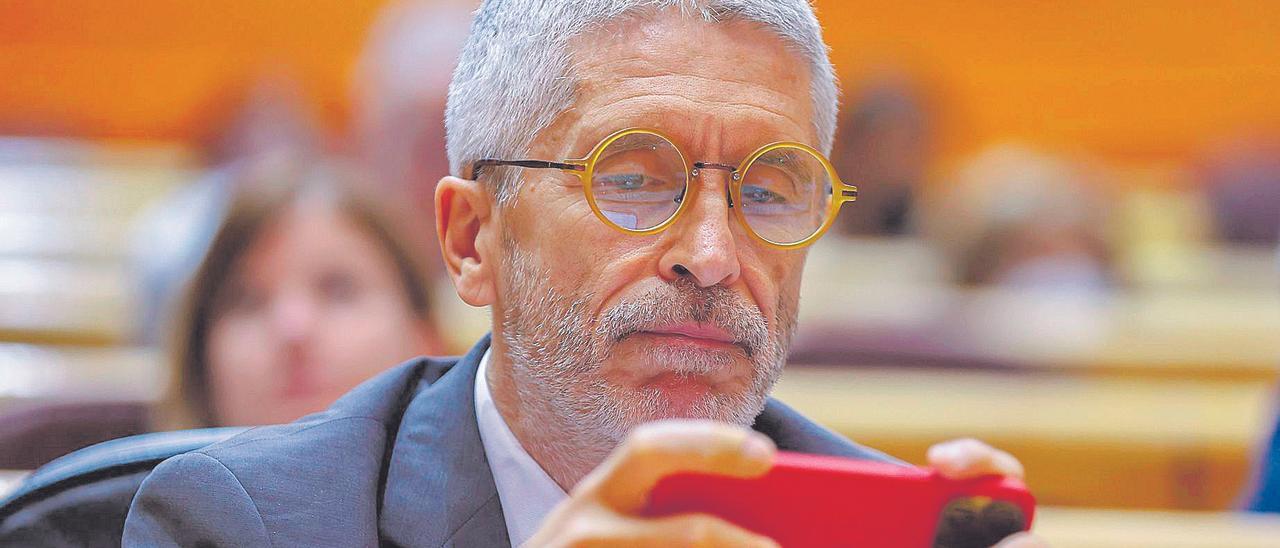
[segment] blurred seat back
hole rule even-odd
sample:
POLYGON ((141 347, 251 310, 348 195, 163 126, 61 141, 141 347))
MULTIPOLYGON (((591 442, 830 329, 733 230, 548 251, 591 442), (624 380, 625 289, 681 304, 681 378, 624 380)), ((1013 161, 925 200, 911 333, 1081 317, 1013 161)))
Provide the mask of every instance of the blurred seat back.
POLYGON ((105 442, 85 448, 55 460, 37 470, 20 485, 16 491, 0 502, 0 546, 42 547, 47 546, 120 546, 124 522, 133 497, 146 475, 158 464, 169 457, 199 449, 230 437, 246 429, 239 426, 144 434, 105 442))
POLYGON ((0 414, 0 469, 30 470, 38 468, 63 455, 105 441, 148 432, 149 407, 145 402, 125 401, 102 402, 60 402, 23 405, 0 414))

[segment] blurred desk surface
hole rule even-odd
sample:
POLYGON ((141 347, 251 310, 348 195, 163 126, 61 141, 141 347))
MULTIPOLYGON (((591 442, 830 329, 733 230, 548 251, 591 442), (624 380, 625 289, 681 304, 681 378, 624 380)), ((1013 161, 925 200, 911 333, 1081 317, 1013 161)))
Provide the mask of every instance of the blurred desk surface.
POLYGON ((31 472, 23 470, 0 470, 0 499, 4 498, 11 492, 18 487, 21 482, 31 472))
MULTIPOLYGON (((860 442, 920 464, 929 445, 955 437, 977 437, 1013 453, 1026 465, 1029 483, 1044 504, 1054 505, 1201 510, 1226 510, 1240 495, 1248 474, 1251 453, 1269 430, 1274 386, 1266 381, 1154 379, 1019 372, 790 366, 774 393, 818 422, 860 442)), ((166 384, 162 355, 156 350, 141 348, 71 348, 0 343, 0 409, 25 402, 75 399, 153 401, 166 384)))
POLYGON ((112 143, 78 143, 74 141, 0 138, 0 214, 0 256, 14 256, 108 260, 124 258, 132 220, 147 207, 186 182, 194 180, 200 173, 187 150, 172 145, 112 143))
POLYGON ((1280 544, 1280 516, 1238 513, 1167 512, 1084 509, 1053 507, 1043 507, 1038 509, 1033 530, 1056 548, 1223 548, 1273 548, 1280 544))
POLYGON ((156 143, 92 142, 52 139, 0 138, 0 341, 87 345, 120 344, 129 334, 135 319, 130 300, 133 287, 126 267, 131 228, 139 214, 162 197, 200 175, 191 153, 183 147, 156 143))
MULTIPOLYGON (((774 394, 817 421, 857 441, 920 464, 930 444, 965 436, 983 439, 1016 455, 1027 467, 1028 482, 1043 504, 1064 506, 1202 510, 1227 510, 1242 494, 1253 450, 1269 430, 1274 386, 1264 381, 1153 379, 1020 372, 791 366, 785 372, 774 394)), ((141 348, 69 348, 0 343, 0 409, 25 402, 76 399, 153 401, 166 384, 162 357, 156 350, 141 348)))
POLYGON ((1204 273, 1181 284, 1139 285, 1100 292, 956 287, 942 276, 948 269, 924 242, 913 239, 834 239, 818 242, 810 256, 802 287, 799 325, 793 357, 805 363, 864 365, 931 364, 937 366, 963 364, 1079 374, 1152 378, 1280 380, 1280 275, 1276 274, 1274 248, 1197 248, 1193 254, 1204 273))
POLYGON ((1044 505, 1187 509, 1227 509, 1239 496, 1248 472, 1251 450, 1268 432, 1273 386, 1263 381, 1242 382, 1092 377, 1030 373, 805 367, 791 365, 784 374, 775 395, 817 421, 857 441, 920 464, 929 445, 957 437, 976 437, 1015 454, 1027 468, 1028 482, 1044 505))
POLYGON ((0 409, 25 402, 81 400, 98 401, 153 401, 161 392, 167 381, 161 355, 157 350, 146 348, 95 348, 51 347, 9 343, 0 345, 0 409))
POLYGON ((127 269, 121 264, 93 262, 77 262, 54 259, 0 257, 0 340, 34 343, 82 345, 108 345, 123 343, 132 330, 134 315, 127 269))

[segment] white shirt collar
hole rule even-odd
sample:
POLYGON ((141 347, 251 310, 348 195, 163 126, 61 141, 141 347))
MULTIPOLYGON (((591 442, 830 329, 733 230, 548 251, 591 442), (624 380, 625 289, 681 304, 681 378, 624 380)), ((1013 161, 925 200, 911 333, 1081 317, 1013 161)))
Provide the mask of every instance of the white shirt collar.
POLYGON ((559 486, 524 449, 500 414, 492 398, 487 380, 487 369, 491 354, 490 349, 485 352, 480 362, 475 383, 475 403, 479 432, 500 499, 508 533, 512 546, 520 546, 533 536, 552 509, 568 496, 559 486))

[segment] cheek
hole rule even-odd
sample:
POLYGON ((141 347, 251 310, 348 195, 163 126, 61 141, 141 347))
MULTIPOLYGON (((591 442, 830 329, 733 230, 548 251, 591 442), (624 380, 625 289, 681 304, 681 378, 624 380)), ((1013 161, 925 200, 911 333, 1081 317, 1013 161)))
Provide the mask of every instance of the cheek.
POLYGON ((235 402, 251 401, 261 394, 269 392, 272 378, 271 374, 275 360, 274 348, 265 335, 265 330, 256 328, 250 322, 234 320, 222 320, 215 323, 210 330, 206 350, 206 359, 208 379, 217 408, 227 408, 235 402))
POLYGON ((780 316, 784 314, 795 316, 798 303, 804 260, 804 256, 792 251, 779 251, 767 250, 744 260, 756 265, 749 270, 752 273, 747 283, 754 296, 756 302, 771 324, 775 325, 781 320, 780 316))
POLYGON ((418 327, 414 317, 397 296, 380 295, 365 299, 355 306, 342 306, 328 313, 314 343, 315 359, 323 370, 322 374, 332 379, 347 379, 339 383, 354 385, 386 369, 417 355, 418 327))
POLYGON ((561 293, 586 298, 589 314, 596 315, 630 295, 632 290, 656 279, 658 275, 658 263, 661 253, 653 244, 656 237, 615 234, 593 217, 585 228, 579 230, 574 238, 562 238, 540 248, 541 262, 548 270, 548 280, 542 283, 553 284, 561 293))
POLYGON ((586 264, 596 261, 594 249, 598 249, 595 233, 591 232, 588 222, 594 220, 587 208, 585 216, 576 203, 561 196, 560 199, 539 202, 534 206, 535 200, 529 199, 519 206, 521 210, 512 212, 503 228, 500 268, 508 273, 501 277, 502 291, 507 294, 534 289, 530 287, 510 287, 510 283, 550 285, 560 288, 576 289, 582 287, 582 279, 587 271, 586 264), (533 267, 530 272, 518 272, 517 261, 533 267), (531 214, 529 210, 550 213, 544 214, 531 214), (540 278, 535 281, 527 280, 531 275, 540 278))

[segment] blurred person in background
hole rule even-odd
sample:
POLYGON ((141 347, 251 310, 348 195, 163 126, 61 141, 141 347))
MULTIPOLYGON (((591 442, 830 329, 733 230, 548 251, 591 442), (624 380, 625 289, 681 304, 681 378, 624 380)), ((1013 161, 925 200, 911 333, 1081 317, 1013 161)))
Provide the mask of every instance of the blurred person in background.
POLYGON ((1280 416, 1273 415, 1272 430, 1262 447, 1258 450, 1249 491, 1245 495, 1245 502, 1244 506, 1247 510, 1255 512, 1280 513, 1280 416))
MULTIPOLYGON (((353 153, 380 187, 414 205, 410 214, 396 215, 396 230, 411 248, 433 247, 433 201, 435 182, 449 171, 444 152, 444 110, 447 87, 477 0, 407 0, 388 4, 373 24, 351 81, 353 111, 351 120, 353 153)), ((180 188, 143 214, 134 231, 131 265, 137 278, 141 309, 136 339, 143 344, 159 344, 164 333, 164 321, 182 282, 189 279, 208 246, 234 192, 231 174, 244 164, 267 158, 285 158, 321 154, 330 147, 302 86, 288 71, 264 70, 244 90, 233 90, 214 102, 200 146, 203 162, 213 169, 201 179, 180 188)), ((436 253, 422 253, 422 265, 429 277, 439 276, 439 259, 436 253)))
POLYGON ((1225 242, 1236 244, 1270 245, 1280 242, 1280 137, 1240 137, 1212 150, 1201 167, 1200 176, 1211 208, 1218 237, 1225 242))
POLYGON ((246 89, 230 91, 211 106, 209 127, 197 150, 208 171, 193 181, 177 188, 145 210, 135 223, 131 233, 130 265, 139 299, 139 315, 134 336, 143 345, 160 345, 164 336, 167 313, 204 256, 228 208, 237 184, 236 176, 254 163, 296 161, 291 159, 321 155, 326 147, 317 122, 305 105, 305 93, 296 79, 279 72, 268 72, 256 77, 246 89))
MULTIPOLYGON (((142 212, 130 229, 127 263, 138 313, 132 322, 131 343, 151 348, 162 346, 172 320, 171 313, 183 287, 200 264, 232 200, 250 165, 315 157, 326 146, 300 83, 285 70, 277 68, 256 74, 246 85, 229 88, 209 102, 200 114, 208 127, 195 151, 199 164, 190 172, 200 174, 188 183, 174 188, 142 212)), ((76 399, 7 410, 0 438, 15 441, 0 447, 0 467, 35 468, 62 454, 113 438, 143 433, 154 427, 149 404, 142 401, 116 401, 107 394, 107 401, 76 399), (26 432, 39 438, 26 443, 26 432)))
POLYGON ((955 280, 962 285, 1077 291, 1094 294, 1113 286, 1112 252, 1109 240, 1109 200, 1085 169, 1066 160, 1018 146, 1000 146, 981 153, 960 168, 952 182, 932 189, 922 200, 922 233, 950 259, 955 280))
MULTIPOLYGON (((156 249, 157 253, 195 253, 196 273, 185 295, 169 299, 186 305, 159 318, 157 324, 171 326, 170 388, 147 422, 143 405, 112 406, 80 403, 72 407, 98 440, 142 433, 146 427, 161 429, 282 423, 326 407, 341 394, 398 361, 441 350, 428 316, 432 308, 418 247, 396 232, 394 193, 376 186, 363 174, 342 165, 288 152, 232 162, 193 188, 202 190, 191 196, 227 201, 210 225, 212 246, 197 239, 180 224, 150 227, 179 233, 159 235, 194 246, 156 249), (128 424, 136 429, 120 432, 120 425, 134 418, 128 424)), ((147 471, 135 461, 62 490, 49 498, 26 499, 12 515, 0 510, 0 546, 119 546, 129 505, 147 471)), ((211 434, 181 432, 129 441, 49 467, 57 474, 93 462, 128 460, 172 442, 211 434)), ((59 432, 43 431, 35 443, 77 435, 80 430, 56 423, 59 432)), ((216 215, 204 209, 174 213, 216 215)), ((207 222, 210 216, 192 216, 187 222, 207 222)), ((202 206, 190 199, 169 205, 202 206)), ((36 409, 44 418, 51 409, 36 409)))
POLYGON ((853 235, 899 235, 911 232, 911 214, 916 195, 924 182, 932 154, 932 132, 931 113, 923 98, 905 76, 885 75, 871 80, 852 100, 842 116, 834 143, 831 161, 843 178, 867 188, 858 196, 860 214, 840 217, 837 226, 842 233, 853 235))
POLYGON ((325 163, 319 165, 277 159, 242 167, 235 172, 230 206, 189 286, 180 311, 173 317, 171 389, 160 409, 159 422, 164 428, 282 423, 325 408, 338 396, 391 365, 418 355, 437 353, 441 348, 429 318, 429 290, 419 251, 396 232, 399 227, 382 190, 371 188, 366 178, 347 167, 325 163))
MULTIPOLYGON (((1263 132, 1236 136, 1211 148, 1199 164, 1199 177, 1211 212, 1216 235, 1221 241, 1234 246, 1276 246, 1280 241, 1280 134, 1263 132)), ((1280 415, 1278 415, 1272 433, 1255 466, 1255 487, 1247 507, 1257 511, 1280 512, 1280 415)), ((1280 247, 1277 247, 1274 264, 1276 277, 1280 279, 1280 247)))
MULTIPOLYGON (((1272 430, 1264 445, 1258 450, 1249 489, 1244 495, 1244 506, 1247 510, 1255 512, 1280 513, 1280 413, 1273 414, 1272 430)), ((1276 275, 1280 278, 1280 246, 1276 248, 1275 263, 1276 275)), ((1280 221, 1276 221, 1277 230, 1280 231, 1280 221)))
MULTIPOLYGON (((391 3, 383 9, 372 26, 354 73, 352 126, 355 152, 382 182, 391 186, 393 191, 411 200, 419 213, 407 219, 409 232, 424 235, 430 240, 434 230, 434 190, 437 181, 450 172, 445 151, 444 114, 449 81, 478 0, 403 0, 391 3)), ((426 266, 434 273, 439 273, 439 256, 431 252, 426 266)))

